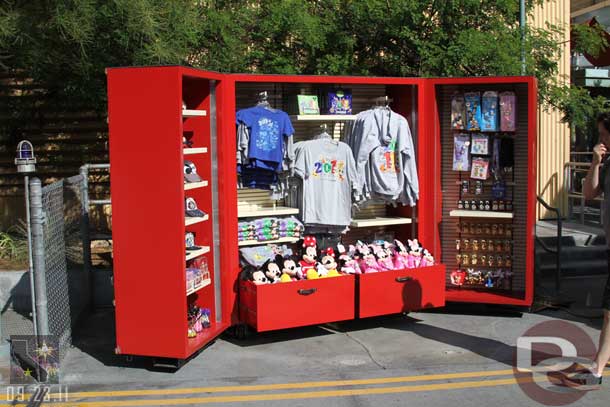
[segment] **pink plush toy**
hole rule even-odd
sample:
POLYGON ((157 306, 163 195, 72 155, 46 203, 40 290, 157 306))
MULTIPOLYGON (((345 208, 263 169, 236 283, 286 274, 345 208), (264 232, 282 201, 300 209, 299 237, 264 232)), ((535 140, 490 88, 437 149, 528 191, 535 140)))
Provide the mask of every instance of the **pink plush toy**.
POLYGON ((385 271, 388 270, 394 270, 394 267, 392 259, 388 254, 385 249, 378 245, 370 245, 371 248, 376 258, 378 264, 381 269, 385 271))
POLYGON ((361 258, 359 266, 361 270, 365 273, 369 273, 381 271, 382 269, 377 262, 376 258, 371 252, 368 246, 359 241, 358 241, 356 245, 356 250, 361 258))
POLYGON ((396 239, 394 241, 394 251, 393 255, 394 259, 394 269, 403 269, 407 268, 407 261, 408 253, 406 248, 402 242, 396 239))
POLYGON ((434 259, 430 252, 426 249, 424 249, 423 253, 423 257, 421 261, 420 266, 421 267, 433 266, 434 264, 434 259))
POLYGON ((410 249, 409 253, 412 257, 412 261, 411 263, 413 268, 420 267, 421 260, 422 258, 422 251, 423 249, 419 243, 417 239, 407 241, 409 242, 410 249))
POLYGON ((342 244, 338 244, 337 247, 339 254, 339 264, 341 272, 347 274, 363 274, 359 266, 358 261, 354 257, 356 250, 354 246, 352 245, 349 246, 349 254, 345 248, 342 244))

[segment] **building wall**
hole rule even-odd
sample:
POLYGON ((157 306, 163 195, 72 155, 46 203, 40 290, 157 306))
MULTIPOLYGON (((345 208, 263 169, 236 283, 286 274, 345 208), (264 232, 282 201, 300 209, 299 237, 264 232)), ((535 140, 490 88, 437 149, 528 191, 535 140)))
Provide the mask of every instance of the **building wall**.
MULTIPOLYGON (((556 110, 547 112, 539 107, 538 112, 538 194, 551 205, 559 208, 562 214, 567 214, 567 192, 564 187, 564 169, 570 158, 570 130, 568 124, 561 123, 562 113, 556 110)), ((570 82, 570 51, 569 46, 570 0, 547 0, 541 5, 536 6, 530 19, 529 23, 534 27, 544 28, 547 22, 565 28, 563 37, 558 40, 563 43, 564 47, 559 63, 559 80, 569 87, 570 82)), ((555 216, 539 205, 538 212, 540 218, 555 216)))

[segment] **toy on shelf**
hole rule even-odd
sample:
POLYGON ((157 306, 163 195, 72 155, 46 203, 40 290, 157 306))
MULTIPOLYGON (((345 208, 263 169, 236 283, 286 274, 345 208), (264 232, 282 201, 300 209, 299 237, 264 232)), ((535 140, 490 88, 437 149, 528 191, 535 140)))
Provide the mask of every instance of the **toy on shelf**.
POLYGON ((280 282, 280 277, 282 276, 282 272, 280 269, 279 263, 277 263, 275 259, 269 259, 263 264, 262 269, 265 275, 270 283, 276 283, 280 282))
POLYGON ((351 245, 349 247, 349 252, 347 252, 345 248, 342 244, 338 244, 337 248, 339 253, 339 264, 340 272, 346 274, 361 274, 362 272, 359 266, 358 261, 354 258, 355 250, 356 252, 355 246, 351 245))
POLYGON ((338 271, 337 272, 338 265, 335 259, 335 253, 333 248, 328 248, 323 251, 323 255, 320 262, 317 267, 319 276, 322 277, 336 277, 340 275, 338 271))
POLYGON ((301 268, 298 262, 298 257, 291 255, 283 257, 279 254, 276 258, 277 265, 281 265, 281 269, 282 273, 280 277, 280 282, 286 282, 295 281, 302 278, 302 273, 301 268))
POLYGON ((494 91, 487 91, 483 93, 482 100, 481 114, 482 118, 481 125, 481 131, 486 131, 493 132, 498 131, 498 93, 494 91))
POLYGON ((481 114, 481 96, 479 92, 471 92, 464 95, 466 108, 466 129, 470 131, 479 131, 481 128, 481 123, 482 119, 481 114))
POLYGON ((311 236, 305 236, 304 240, 302 245, 304 249, 302 256, 302 258, 299 262, 303 276, 307 279, 314 279, 319 277, 316 269, 318 256, 317 255, 317 242, 315 237, 311 236))
POLYGON ((499 97, 500 113, 500 131, 511 132, 516 131, 516 97, 514 92, 507 91, 500 93, 499 97))
POLYGON ((465 129, 465 123, 464 123, 466 115, 465 112, 465 103, 464 96, 460 94, 456 94, 452 97, 451 104, 451 128, 455 130, 461 130, 465 129))

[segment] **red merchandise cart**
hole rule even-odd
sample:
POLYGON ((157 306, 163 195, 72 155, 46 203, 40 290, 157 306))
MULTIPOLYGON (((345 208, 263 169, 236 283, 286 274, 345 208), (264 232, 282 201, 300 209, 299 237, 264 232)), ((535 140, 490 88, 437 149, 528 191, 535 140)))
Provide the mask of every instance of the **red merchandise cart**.
MULTIPOLYGON (((263 331, 331 322, 443 306, 446 300, 521 305, 531 305, 533 293, 533 250, 536 148, 536 81, 530 77, 427 79, 317 76, 222 74, 176 66, 172 67, 137 67, 108 69, 108 90, 113 227, 117 353, 124 354, 185 359, 209 343, 230 326, 242 323, 263 331), (420 184, 420 200, 415 208, 372 207, 355 216, 346 240, 351 241, 389 233, 401 239, 417 237, 435 256, 439 264, 433 267, 260 286, 240 280, 239 247, 249 243, 239 242, 236 231, 239 219, 296 214, 294 208, 268 202, 264 192, 237 189, 235 111, 254 104, 258 92, 268 91, 272 105, 287 111, 296 104, 296 95, 336 88, 350 88, 355 112, 368 108, 373 97, 385 95, 393 99, 392 108, 408 119, 415 143, 420 184), (514 91, 518 102, 518 127, 513 136, 517 158, 510 187, 514 205, 513 215, 498 222, 513 224, 513 283, 508 289, 453 288, 448 277, 457 268, 455 242, 462 238, 459 223, 485 216, 474 212, 457 216, 454 207, 459 196, 460 176, 446 167, 454 132, 449 127, 450 97, 454 92, 474 91, 514 91), (209 284, 194 289, 186 287, 185 264, 193 258, 205 258, 210 274, 209 284), (190 303, 209 309, 211 325, 193 338, 187 338, 187 311, 190 303), (190 196, 207 215, 198 219, 185 218, 184 202, 190 196), (184 160, 195 163, 201 181, 184 184, 184 160), (185 251, 185 233, 193 233, 196 250, 185 251), (182 147, 185 134, 194 144, 189 148, 182 147), (293 312, 278 312, 279 307, 293 312)), ((350 116, 291 115, 297 137, 307 138, 320 122, 330 123, 334 132, 340 132, 350 116)), ((277 243, 296 243, 288 239, 277 243)))

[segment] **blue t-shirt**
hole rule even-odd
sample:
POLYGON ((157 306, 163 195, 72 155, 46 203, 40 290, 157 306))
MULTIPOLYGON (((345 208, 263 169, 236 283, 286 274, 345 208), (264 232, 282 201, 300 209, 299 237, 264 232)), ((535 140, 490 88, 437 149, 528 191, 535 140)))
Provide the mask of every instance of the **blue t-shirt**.
POLYGON ((290 136, 295 133, 289 117, 284 111, 278 110, 272 110, 262 107, 257 106, 238 111, 236 115, 237 124, 244 123, 250 130, 248 158, 281 163, 283 159, 283 136, 290 136))

